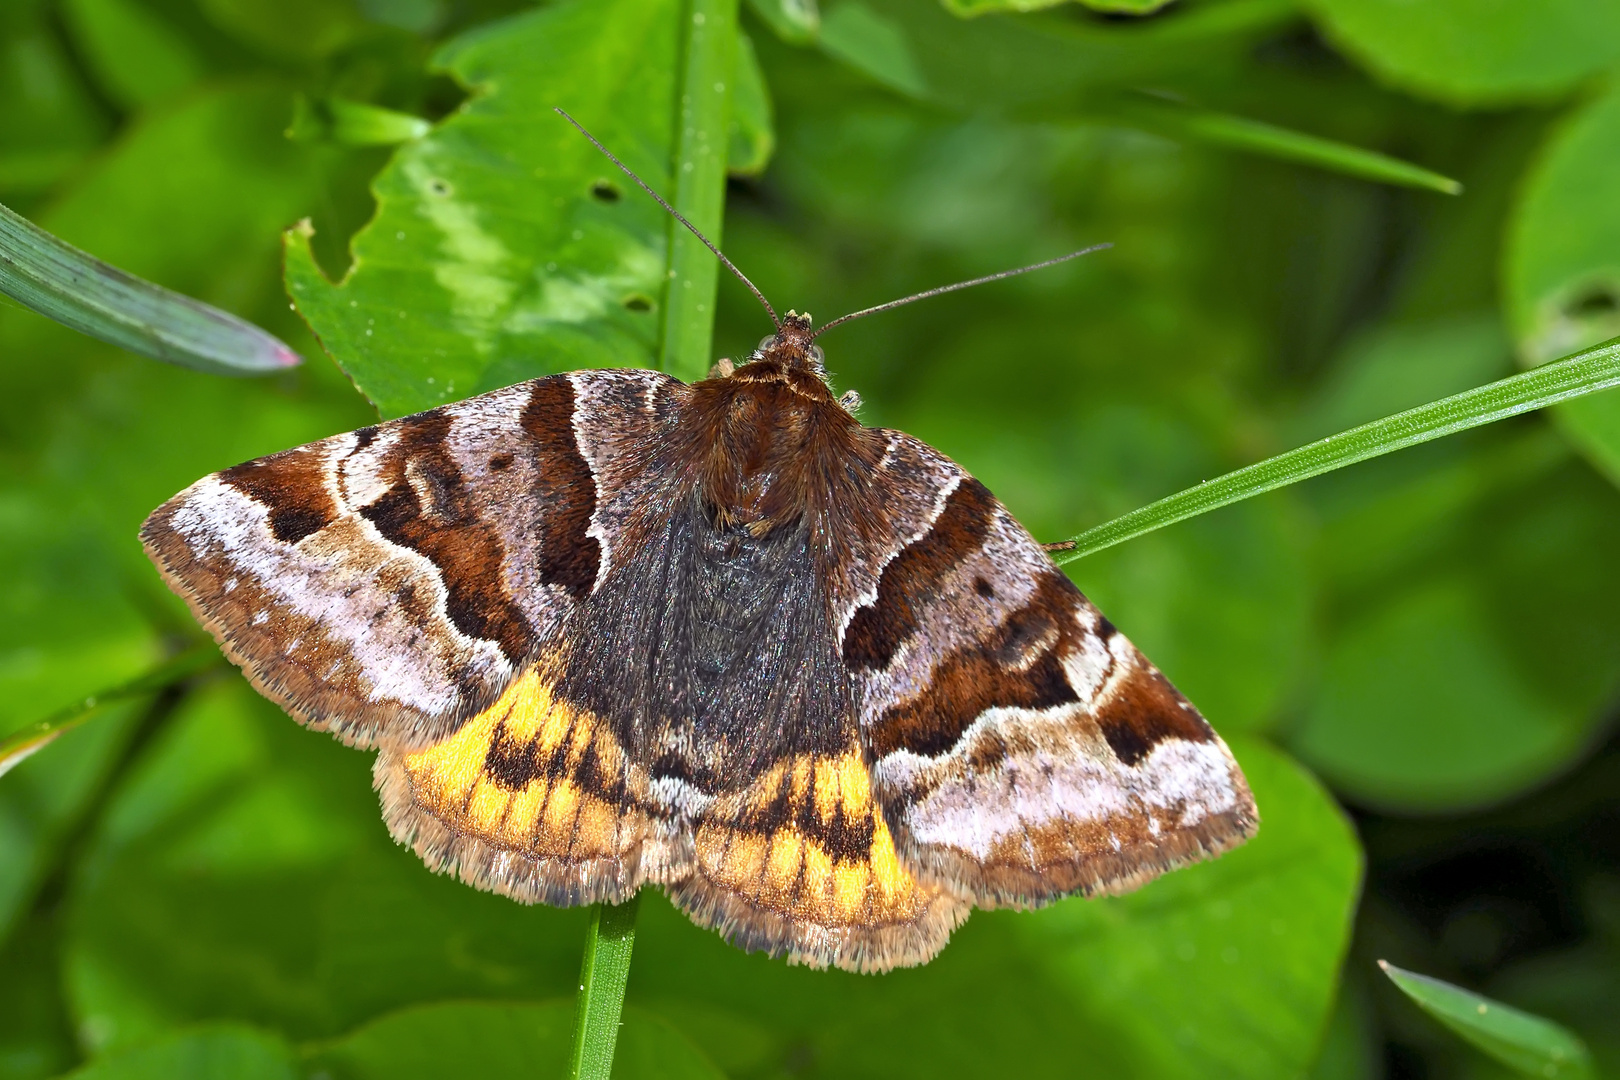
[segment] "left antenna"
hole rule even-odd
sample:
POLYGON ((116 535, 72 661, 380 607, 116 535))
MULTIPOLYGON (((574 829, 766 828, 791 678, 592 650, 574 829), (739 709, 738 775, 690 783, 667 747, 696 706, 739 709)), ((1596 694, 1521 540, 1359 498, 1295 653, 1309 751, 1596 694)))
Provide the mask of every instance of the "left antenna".
POLYGON ((699 239, 721 262, 732 273, 754 294, 769 315, 777 329, 781 330, 781 321, 764 295, 731 261, 728 257, 685 217, 622 162, 574 118, 559 106, 554 110, 582 133, 594 146, 645 191, 672 216, 699 239))

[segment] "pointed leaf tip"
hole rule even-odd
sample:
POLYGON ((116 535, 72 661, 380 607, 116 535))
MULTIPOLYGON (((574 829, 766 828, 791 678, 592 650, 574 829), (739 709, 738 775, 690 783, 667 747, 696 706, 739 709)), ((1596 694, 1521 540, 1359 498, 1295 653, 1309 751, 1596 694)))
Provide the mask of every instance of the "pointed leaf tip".
POLYGON ((1558 1024, 1429 976, 1405 970, 1383 960, 1377 961, 1381 969, 1400 990, 1429 1015, 1486 1054, 1528 1076, 1588 1080, 1593 1074, 1589 1052, 1580 1038, 1558 1024))
POLYGON ((29 309, 87 335, 153 359, 208 372, 236 375, 262 374, 301 364, 301 356, 268 332, 232 314, 121 271, 72 246, 0 204, 0 291, 29 309))

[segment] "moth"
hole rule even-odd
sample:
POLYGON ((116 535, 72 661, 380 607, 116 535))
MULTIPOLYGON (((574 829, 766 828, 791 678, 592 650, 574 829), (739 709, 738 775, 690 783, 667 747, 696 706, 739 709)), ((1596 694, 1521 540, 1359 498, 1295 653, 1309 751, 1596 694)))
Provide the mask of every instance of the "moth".
POLYGON ((690 386, 655 370, 586 370, 542 378, 251 461, 204 478, 156 509, 140 531, 148 556, 257 689, 305 725, 376 753, 374 778, 389 831, 434 869, 526 903, 618 903, 654 883, 695 921, 738 945, 813 966, 875 972, 932 959, 972 908, 1034 908, 1065 896, 1117 893, 1245 841, 1258 827, 1252 795, 1228 748, 1197 711, 1086 598, 986 487, 937 450, 902 432, 863 426, 831 388, 809 316, 772 314, 778 329, 749 356, 690 386))

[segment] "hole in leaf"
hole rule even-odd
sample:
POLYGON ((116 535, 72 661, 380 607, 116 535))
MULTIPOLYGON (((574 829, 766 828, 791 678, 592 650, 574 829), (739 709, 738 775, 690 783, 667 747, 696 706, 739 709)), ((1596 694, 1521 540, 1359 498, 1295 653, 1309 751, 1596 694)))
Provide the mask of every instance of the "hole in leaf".
POLYGON ((591 186, 591 195, 598 200, 605 203, 615 203, 621 198, 621 192, 617 186, 607 180, 599 180, 591 186))
POLYGON ((1620 310, 1620 296, 1613 285, 1598 285, 1585 290, 1572 299, 1565 307, 1565 312, 1569 317, 1579 319, 1599 318, 1613 315, 1620 310))
POLYGON ((623 300, 624 307, 633 312, 644 313, 652 310, 653 304, 650 298, 640 294, 632 294, 623 300))

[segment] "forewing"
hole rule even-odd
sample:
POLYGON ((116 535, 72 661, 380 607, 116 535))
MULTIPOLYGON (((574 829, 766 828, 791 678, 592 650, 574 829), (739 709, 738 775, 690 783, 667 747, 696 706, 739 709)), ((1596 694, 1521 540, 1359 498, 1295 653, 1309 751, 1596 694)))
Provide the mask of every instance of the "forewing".
POLYGON ((1258 824, 1251 795, 1231 753, 1202 717, 1089 602, 982 484, 915 439, 894 432, 891 459, 910 463, 877 480, 895 489, 879 496, 900 509, 892 542, 844 625, 840 646, 858 686, 861 737, 902 859, 919 874, 985 906, 1033 906, 1063 895, 1126 891, 1166 870, 1240 844, 1258 824))
POLYGON ((488 707, 599 579, 608 560, 597 512, 600 480, 588 454, 607 460, 666 419, 679 384, 653 372, 603 372, 549 377, 262 458, 204 478, 157 509, 141 528, 145 547, 168 581, 259 689, 304 723, 358 744, 419 748, 451 734, 463 720, 488 707), (581 428, 616 432, 607 446, 590 446, 581 428), (587 411, 599 422, 581 425, 587 411))

